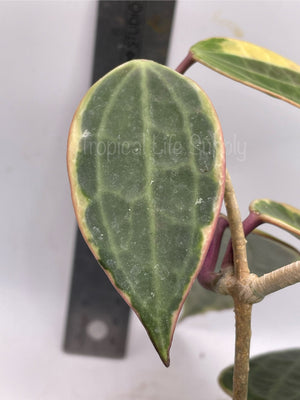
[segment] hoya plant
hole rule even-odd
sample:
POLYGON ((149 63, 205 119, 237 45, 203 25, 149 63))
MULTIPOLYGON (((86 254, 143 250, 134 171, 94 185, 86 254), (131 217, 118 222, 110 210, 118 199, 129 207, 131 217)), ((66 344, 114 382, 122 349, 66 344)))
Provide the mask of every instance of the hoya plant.
POLYGON ((300 253, 288 244, 254 229, 264 223, 273 224, 299 237, 300 233, 300 211, 292 206, 263 198, 251 202, 249 216, 242 222, 230 176, 225 165, 225 151, 220 121, 210 100, 197 83, 182 75, 192 64, 199 62, 228 77, 300 108, 300 66, 270 51, 246 42, 224 38, 213 38, 196 43, 176 71, 149 60, 133 60, 117 67, 102 78, 89 89, 75 113, 70 130, 68 145, 68 167, 73 203, 79 227, 89 247, 115 288, 139 317, 164 364, 168 367, 170 360, 169 354, 175 327, 181 310, 184 306, 182 317, 207 310, 234 307, 236 323, 235 365, 222 372, 219 379, 224 390, 236 400, 266 400, 299 399, 300 392, 300 349, 267 354, 250 360, 250 376, 248 389, 249 355, 252 305, 262 300, 266 295, 300 281, 300 253), (219 214, 224 200, 228 215, 219 214), (282 369, 289 372, 281 377, 282 369))

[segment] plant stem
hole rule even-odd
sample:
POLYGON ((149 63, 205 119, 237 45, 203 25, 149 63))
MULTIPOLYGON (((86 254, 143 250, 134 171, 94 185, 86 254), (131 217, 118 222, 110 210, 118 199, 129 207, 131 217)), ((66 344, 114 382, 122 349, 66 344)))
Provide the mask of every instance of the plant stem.
POLYGON ((215 268, 219 254, 219 251, 223 235, 225 229, 228 225, 228 221, 224 216, 220 215, 218 219, 217 225, 215 230, 214 235, 202 267, 198 276, 198 280, 201 285, 205 288, 209 290, 213 290, 212 288, 214 280, 215 272, 215 268))
POLYGON ((247 400, 248 396, 248 386, 249 364, 250 351, 251 329, 251 319, 252 305, 248 304, 242 303, 236 298, 234 298, 236 325, 235 355, 234 365, 233 386, 233 400, 247 400))
POLYGON ((230 239, 227 246, 222 263, 221 268, 221 270, 224 270, 233 265, 233 256, 232 243, 232 239, 230 239))
POLYGON ((257 278, 256 274, 250 274, 247 258, 245 233, 248 234, 257 226, 262 223, 258 215, 251 212, 248 218, 242 223, 238 206, 234 191, 228 171, 226 171, 226 180, 224 200, 228 215, 228 220, 231 233, 231 238, 230 249, 232 248, 232 256, 227 247, 227 257, 222 274, 219 280, 215 282, 214 290, 220 293, 229 294, 233 297, 234 301, 236 324, 235 354, 233 378, 233 400, 247 400, 248 392, 249 360, 251 333, 251 320, 252 304, 263 299, 266 295, 293 284, 300 282, 300 260, 257 278), (233 262, 233 266, 229 262, 230 258, 233 262))
POLYGON ((226 170, 226 177, 225 192, 224 197, 226 209, 227 209, 229 225, 231 233, 233 253, 234 257, 234 274, 237 280, 241 281, 245 278, 247 278, 250 273, 248 265, 246 247, 246 241, 244 233, 243 225, 241 219, 237 201, 229 173, 226 170))
POLYGON ((255 274, 248 275, 248 278, 243 281, 243 284, 238 284, 236 279, 232 273, 232 268, 227 268, 220 277, 215 277, 219 279, 212 282, 212 290, 223 295, 230 295, 234 296, 234 290, 238 295, 238 297, 243 304, 254 304, 260 302, 267 295, 300 282, 300 261, 297 261, 277 269, 260 277, 255 274))
POLYGON ((246 237, 250 232, 251 232, 258 226, 262 224, 263 222, 260 217, 261 216, 257 214, 252 211, 251 210, 248 216, 243 222, 244 233, 246 237))
MULTIPOLYGON (((300 282, 300 260, 277 269, 260 277, 256 277, 252 279, 250 284, 249 291, 254 297, 252 301, 256 298, 260 300, 267 295, 274 292, 294 284, 300 282)), ((245 300, 251 302, 251 298, 247 298, 246 295, 245 300)))
MULTIPOLYGON (((245 237, 250 233, 258 226, 263 223, 259 215, 251 211, 248 216, 243 222, 243 226, 244 232, 245 237)), ((226 269, 228 266, 232 266, 233 262, 232 240, 230 239, 228 244, 226 250, 221 267, 222 270, 226 269)))
POLYGON ((246 248, 246 242, 242 223, 236 198, 229 173, 226 170, 226 180, 224 200, 228 215, 229 226, 231 232, 233 253, 234 265, 234 275, 237 282, 232 289, 232 294, 235 306, 236 329, 235 350, 235 355, 233 381, 233 400, 247 400, 248 389, 249 359, 251 332, 251 317, 252 305, 244 303, 239 296, 239 286, 242 286, 249 276, 250 272, 248 266, 246 248))
POLYGON ((195 60, 193 58, 191 53, 189 52, 187 56, 185 58, 179 65, 176 69, 176 71, 182 74, 184 74, 190 66, 194 64, 195 60))

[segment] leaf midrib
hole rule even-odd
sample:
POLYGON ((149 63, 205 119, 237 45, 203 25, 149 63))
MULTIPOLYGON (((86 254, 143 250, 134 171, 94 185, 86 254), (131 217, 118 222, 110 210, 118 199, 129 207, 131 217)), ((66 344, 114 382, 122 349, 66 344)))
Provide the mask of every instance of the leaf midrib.
MULTIPOLYGON (((148 205, 149 217, 149 227, 151 256, 153 265, 152 271, 152 282, 155 287, 162 286, 157 276, 156 269, 153 267, 158 264, 157 259, 157 254, 155 240, 155 234, 157 229, 156 216, 153 199, 154 198, 152 186, 150 183, 154 178, 153 168, 152 163, 147 155, 151 154, 151 149, 153 144, 151 140, 150 129, 148 121, 150 120, 149 107, 149 100, 147 84, 147 77, 146 73, 147 69, 146 65, 142 64, 141 72, 142 76, 141 83, 141 98, 142 110, 147 110, 147 114, 143 121, 143 142, 145 145, 144 159, 145 165, 146 184, 145 189, 146 196, 145 197, 148 205)), ((157 324, 155 333, 160 336, 160 344, 165 343, 166 339, 162 331, 161 324, 157 324)), ((154 310, 155 319, 160 320, 159 306, 155 306, 154 310)), ((154 300, 157 305, 158 303, 158 295, 162 292, 156 291, 154 300)))
MULTIPOLYGON (((192 138, 191 133, 189 127, 189 123, 185 112, 182 111, 181 114, 183 118, 183 128, 189 135, 189 141, 188 139, 189 147, 189 152, 193 157, 193 161, 191 161, 191 157, 189 157, 189 162, 185 164, 190 167, 193 173, 193 192, 194 198, 193 203, 195 199, 195 194, 197 190, 196 176, 201 174, 199 170, 196 168, 195 155, 193 151, 191 141, 192 143, 192 138)), ((177 95, 172 87, 167 85, 162 75, 156 71, 153 71, 159 78, 162 84, 166 85, 167 89, 172 95, 172 97, 175 101, 178 110, 182 110, 182 107, 180 106, 180 102, 177 95)), ((195 205, 192 209, 192 220, 196 222, 196 208, 195 205)), ((190 252, 189 252, 185 262, 182 267, 184 268, 188 263, 190 258, 190 252)))

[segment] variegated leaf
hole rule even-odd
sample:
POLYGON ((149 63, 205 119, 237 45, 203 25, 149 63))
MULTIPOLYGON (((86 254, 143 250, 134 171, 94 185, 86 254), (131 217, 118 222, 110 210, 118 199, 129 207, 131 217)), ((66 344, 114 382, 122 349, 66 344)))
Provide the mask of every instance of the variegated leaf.
POLYGON ((299 238, 300 236, 300 210, 294 207, 287 204, 283 203, 276 202, 268 199, 258 199, 260 200, 255 200, 250 204, 249 208, 251 212, 255 213, 262 222, 270 223, 284 229, 288 231, 294 235, 299 238))
POLYGON ((142 321, 163 362, 169 365, 169 351, 175 326, 181 306, 200 268, 212 236, 223 197, 225 160, 222 135, 217 116, 208 98, 194 82, 170 69, 151 61, 134 60, 117 67, 100 80, 87 92, 75 114, 70 131, 68 147, 68 166, 74 207, 81 232, 94 255, 104 269, 112 283, 142 321))
POLYGON ((201 41, 191 47, 190 51, 193 59, 226 76, 230 78, 278 98, 286 101, 300 108, 300 66, 293 62, 271 51, 256 45, 241 40, 224 38, 212 38, 207 40, 201 41))

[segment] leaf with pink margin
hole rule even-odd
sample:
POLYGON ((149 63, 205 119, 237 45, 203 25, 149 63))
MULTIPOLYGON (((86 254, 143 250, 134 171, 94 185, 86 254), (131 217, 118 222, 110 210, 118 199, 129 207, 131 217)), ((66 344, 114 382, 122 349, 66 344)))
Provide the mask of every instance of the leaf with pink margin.
POLYGON ((75 114, 70 130, 68 146, 68 167, 73 203, 79 226, 88 245, 116 289, 139 317, 165 365, 169 366, 169 352, 177 319, 186 296, 201 267, 215 228, 224 194, 225 168, 225 152, 221 128, 215 111, 209 99, 196 83, 169 68, 148 60, 133 60, 116 68, 93 85, 84 97, 75 114))
POLYGON ((254 215, 260 223, 269 223, 277 226, 289 232, 295 236, 299 238, 300 236, 300 210, 288 204, 282 203, 267 199, 261 199, 252 201, 249 207, 250 212, 256 215, 254 215))

